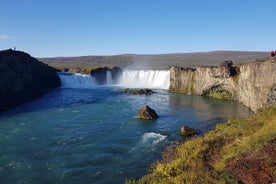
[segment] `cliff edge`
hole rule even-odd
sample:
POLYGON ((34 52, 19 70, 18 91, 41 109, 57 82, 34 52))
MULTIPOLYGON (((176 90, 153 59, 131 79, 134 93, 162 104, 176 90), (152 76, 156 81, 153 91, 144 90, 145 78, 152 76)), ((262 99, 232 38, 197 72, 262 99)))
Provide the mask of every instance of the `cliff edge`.
POLYGON ((237 100, 256 112, 261 109, 276 104, 276 60, 269 60, 264 62, 258 62, 242 64, 234 67, 222 65, 218 67, 202 67, 190 68, 170 67, 170 91, 172 92, 206 96, 223 99, 232 100, 237 100), (234 68, 234 72, 232 72, 234 68))
POLYGON ((4 111, 17 106, 24 103, 35 99, 43 95, 53 88, 60 86, 60 80, 56 73, 57 70, 51 67, 40 62, 36 59, 32 57, 28 54, 20 51, 15 51, 10 49, 6 50, 0 51, 0 111, 4 111))

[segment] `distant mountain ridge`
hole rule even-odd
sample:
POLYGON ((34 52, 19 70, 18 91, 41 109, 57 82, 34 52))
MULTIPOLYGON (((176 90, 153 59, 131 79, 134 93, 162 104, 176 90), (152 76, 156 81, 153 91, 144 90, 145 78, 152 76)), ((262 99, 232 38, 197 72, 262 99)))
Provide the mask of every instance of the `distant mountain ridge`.
POLYGON ((269 57, 269 52, 243 51, 211 51, 207 52, 180 53, 164 54, 124 54, 120 55, 100 56, 90 56, 68 57, 41 58, 37 59, 43 62, 59 69, 70 68, 81 68, 89 66, 115 66, 123 68, 134 69, 167 69, 173 65, 181 67, 206 66, 216 66, 220 65, 223 61, 227 60, 231 60, 235 63, 252 62, 258 60, 262 60, 269 57))

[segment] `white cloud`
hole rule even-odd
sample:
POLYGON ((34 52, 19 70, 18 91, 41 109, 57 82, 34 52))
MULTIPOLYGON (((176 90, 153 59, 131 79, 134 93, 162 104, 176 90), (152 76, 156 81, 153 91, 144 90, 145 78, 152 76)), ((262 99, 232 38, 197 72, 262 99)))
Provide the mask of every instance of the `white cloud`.
POLYGON ((13 37, 6 35, 1 35, 0 33, 0 40, 8 40, 13 39, 13 37))

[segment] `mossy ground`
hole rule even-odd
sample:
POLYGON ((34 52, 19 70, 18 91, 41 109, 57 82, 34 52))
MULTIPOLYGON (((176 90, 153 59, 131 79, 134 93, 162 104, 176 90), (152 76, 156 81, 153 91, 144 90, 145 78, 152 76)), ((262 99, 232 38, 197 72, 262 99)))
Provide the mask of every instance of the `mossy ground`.
MULTIPOLYGON (((253 154, 260 150, 266 150, 265 147, 271 147, 270 143, 276 141, 276 106, 263 111, 254 117, 245 119, 240 119, 230 120, 225 123, 217 125, 215 129, 207 133, 202 137, 197 137, 187 141, 177 146, 172 155, 172 151, 168 152, 170 159, 167 158, 164 152, 164 159, 155 163, 151 172, 147 175, 137 180, 127 180, 126 183, 131 184, 150 183, 167 184, 174 183, 178 184, 189 183, 239 183, 237 182, 247 183, 254 180, 243 180, 232 173, 230 164, 233 160, 242 159, 244 155, 251 155, 253 162, 259 159, 253 154)), ((263 173, 267 176, 265 182, 263 178, 259 181, 257 176, 253 183, 271 183, 271 181, 276 181, 275 171, 276 167, 275 162, 268 164, 266 171, 272 173, 263 173)), ((263 158, 263 160, 275 160, 275 155, 270 158, 274 153, 272 148, 272 154, 262 154, 265 155, 271 155, 263 158)), ((246 173, 247 170, 238 169, 234 168, 235 172, 242 173, 246 173)), ((260 168, 262 167, 262 162, 260 162, 260 168)), ((261 168, 259 174, 262 175, 261 168)))
POLYGON ((236 97, 236 95, 228 91, 219 91, 215 92, 210 92, 206 94, 206 96, 212 98, 220 100, 234 100, 236 97))

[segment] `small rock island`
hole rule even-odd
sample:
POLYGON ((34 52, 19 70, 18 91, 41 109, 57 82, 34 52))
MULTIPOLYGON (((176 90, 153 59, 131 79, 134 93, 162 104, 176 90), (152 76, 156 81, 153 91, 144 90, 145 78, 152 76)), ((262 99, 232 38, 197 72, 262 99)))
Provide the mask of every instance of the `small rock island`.
POLYGON ((150 108, 150 107, 146 105, 144 106, 139 110, 138 114, 138 118, 148 120, 153 120, 158 119, 158 116, 154 109, 150 108))

